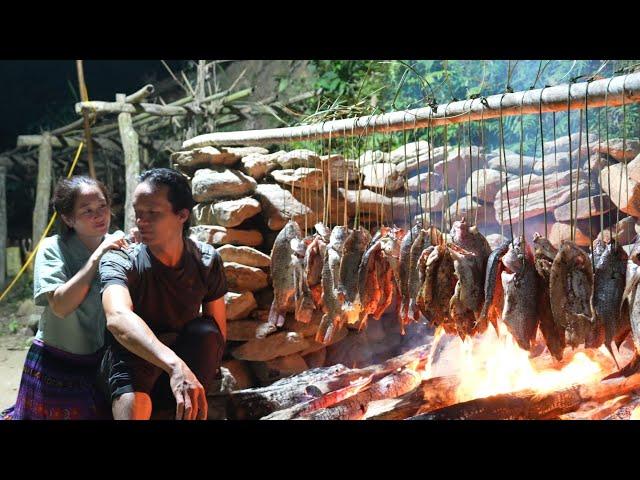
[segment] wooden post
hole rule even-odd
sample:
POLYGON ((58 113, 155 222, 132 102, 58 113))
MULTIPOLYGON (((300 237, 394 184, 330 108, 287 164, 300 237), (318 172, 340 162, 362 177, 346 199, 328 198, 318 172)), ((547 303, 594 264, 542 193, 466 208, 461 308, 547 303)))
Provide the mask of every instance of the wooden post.
POLYGON ((51 196, 52 168, 52 147, 51 136, 48 132, 42 135, 42 141, 39 146, 38 173, 35 202, 33 216, 32 239, 32 248, 36 248, 38 242, 45 229, 48 222, 49 212, 49 204, 51 196))
POLYGON ((6 166, 0 162, 0 287, 4 286, 6 279, 6 258, 7 236, 7 221, 6 198, 6 166))
MULTIPOLYGON (((138 178, 140 171, 140 160, 138 136, 132 124, 132 117, 130 113, 123 112, 118 114, 118 121, 119 129, 124 155, 125 170, 126 190, 124 210, 124 230, 127 234, 131 228, 135 226, 135 216, 132 203, 133 201, 133 193, 138 183, 138 178)), ((124 104, 126 96, 123 94, 116 94, 116 101, 124 104)))

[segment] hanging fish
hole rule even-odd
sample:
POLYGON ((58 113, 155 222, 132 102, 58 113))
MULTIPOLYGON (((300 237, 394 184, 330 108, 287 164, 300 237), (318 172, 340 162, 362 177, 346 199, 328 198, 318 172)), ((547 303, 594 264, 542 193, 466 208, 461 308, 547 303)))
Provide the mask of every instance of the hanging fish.
POLYGON ((535 267, 540 279, 539 302, 540 329, 546 344, 549 351, 558 361, 562 360, 563 355, 566 345, 564 329, 555 323, 552 313, 549 286, 550 272, 557 250, 548 239, 535 232, 533 239, 535 267))
POLYGON ((522 349, 530 350, 536 335, 539 319, 538 291, 539 287, 538 275, 535 269, 533 254, 530 247, 526 243, 524 237, 518 236, 514 241, 507 252, 502 258, 504 269, 501 273, 502 286, 504 293, 504 304, 502 314, 502 320, 511 334, 522 349))
POLYGON ((508 250, 511 240, 505 240, 502 244, 492 251, 488 258, 485 276, 484 287, 484 298, 482 310, 479 316, 476 328, 479 334, 484 332, 490 321, 498 334, 498 321, 501 317, 504 297, 502 288, 501 273, 503 269, 502 258, 508 250))
POLYGON ((590 259, 573 241, 564 240, 561 245, 559 250, 553 261, 550 273, 550 293, 551 307, 555 323, 564 329, 566 342, 572 347, 576 347, 585 342, 595 323, 592 300, 593 296, 593 271, 590 259))
POLYGON ((316 341, 323 343, 329 343, 339 328, 341 328, 343 322, 342 315, 342 302, 339 298, 336 288, 338 280, 340 267, 340 262, 342 257, 344 245, 349 233, 349 228, 342 226, 335 226, 331 232, 329 243, 327 246, 322 270, 323 306, 324 313, 316 335, 316 341))
POLYGON ((611 345, 612 340, 618 347, 630 331, 629 317, 621 315, 621 305, 625 287, 627 261, 628 257, 622 246, 617 243, 607 243, 596 238, 593 250, 595 268, 594 275, 594 292, 593 305, 596 316, 596 338, 586 346, 595 348, 600 345, 598 343, 601 339, 615 360, 611 345))
POLYGON ((454 273, 457 281, 455 287, 454 292, 450 300, 450 316, 455 325, 459 336, 464 340, 466 336, 476 334, 475 327, 483 305, 483 285, 481 281, 478 281, 478 260, 476 255, 454 244, 450 244, 448 248, 454 264, 454 273))
POLYGON ((274 297, 268 319, 272 325, 280 326, 284 325, 285 320, 284 315, 288 312, 295 310, 295 300, 296 286, 293 271, 296 265, 292 264, 292 256, 294 253, 291 247, 291 241, 295 239, 301 240, 302 234, 299 225, 291 219, 278 234, 275 240, 271 253, 271 272, 274 297))

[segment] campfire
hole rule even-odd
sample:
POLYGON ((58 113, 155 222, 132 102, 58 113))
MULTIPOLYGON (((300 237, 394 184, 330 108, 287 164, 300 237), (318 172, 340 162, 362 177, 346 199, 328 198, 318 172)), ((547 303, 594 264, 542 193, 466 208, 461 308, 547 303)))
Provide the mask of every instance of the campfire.
MULTIPOLYGON (((619 370, 607 349, 575 349, 567 348, 562 361, 555 360, 541 344, 537 355, 521 349, 505 328, 499 328, 499 335, 492 327, 484 333, 464 340, 438 329, 429 342, 379 364, 352 369, 339 365, 309 370, 298 375, 286 378, 266 387, 231 392, 229 404, 232 418, 293 419, 362 419, 382 420, 419 419, 571 419, 640 418, 640 398, 632 393, 640 388, 640 374, 622 375, 609 379, 604 378, 619 370)), ((634 355, 633 345, 622 344, 615 358, 624 366, 634 355)))

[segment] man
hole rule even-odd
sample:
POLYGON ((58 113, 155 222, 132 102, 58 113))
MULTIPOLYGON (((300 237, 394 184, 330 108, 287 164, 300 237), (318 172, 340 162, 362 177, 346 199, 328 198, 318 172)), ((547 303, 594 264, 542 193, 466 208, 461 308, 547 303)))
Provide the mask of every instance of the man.
POLYGON ((140 242, 126 251, 116 251, 105 254, 100 263, 102 299, 107 325, 107 347, 100 369, 98 383, 110 398, 114 419, 149 419, 153 410, 175 407, 175 419, 207 419, 206 392, 216 375, 221 361, 226 335, 226 319, 224 299, 227 288, 221 257, 212 246, 187 238, 191 210, 194 204, 190 186, 185 178, 176 171, 161 168, 144 172, 134 193, 133 202, 140 242))

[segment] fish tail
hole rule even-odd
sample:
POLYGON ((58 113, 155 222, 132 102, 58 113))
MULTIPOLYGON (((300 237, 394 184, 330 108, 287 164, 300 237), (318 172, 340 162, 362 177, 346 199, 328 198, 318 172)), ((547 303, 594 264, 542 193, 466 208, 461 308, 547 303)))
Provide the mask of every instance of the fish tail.
POLYGON ((615 363, 618 370, 620 370, 620 366, 615 355, 614 354, 613 349, 611 345, 611 343, 607 343, 605 342, 606 347, 613 359, 615 363))
POLYGON ((277 310, 275 299, 272 303, 269 313, 268 319, 269 323, 277 327, 283 326, 285 321, 285 317, 277 310))

